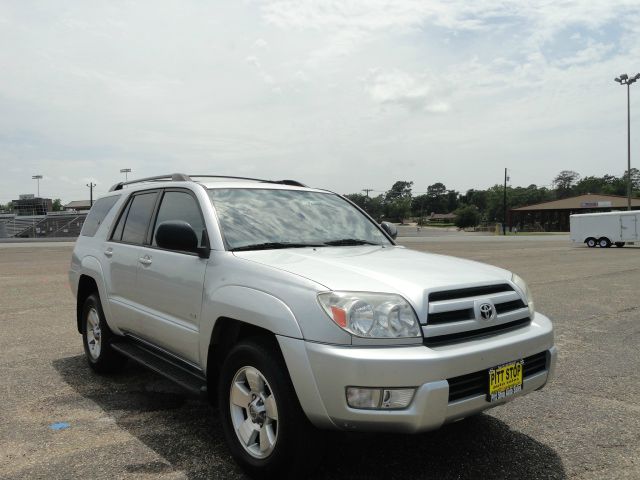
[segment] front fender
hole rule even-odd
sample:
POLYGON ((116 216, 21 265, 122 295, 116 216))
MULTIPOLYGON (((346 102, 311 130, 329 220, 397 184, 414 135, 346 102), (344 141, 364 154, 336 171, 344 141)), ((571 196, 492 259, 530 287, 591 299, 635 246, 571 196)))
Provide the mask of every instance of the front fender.
POLYGON ((291 309, 281 300, 271 295, 256 289, 234 285, 222 287, 212 292, 205 291, 201 319, 200 349, 203 366, 206 370, 207 354, 212 333, 218 319, 223 317, 235 319, 268 330, 277 335, 301 339, 302 331, 291 309))

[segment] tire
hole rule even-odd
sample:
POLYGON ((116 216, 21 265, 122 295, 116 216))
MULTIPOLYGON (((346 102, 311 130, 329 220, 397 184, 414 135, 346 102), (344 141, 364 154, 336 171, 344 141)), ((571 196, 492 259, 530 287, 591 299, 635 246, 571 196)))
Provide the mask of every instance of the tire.
POLYGON ((602 248, 609 248, 611 245, 611 243, 609 239, 605 237, 603 237, 598 240, 598 245, 602 248))
POLYGON ((282 357, 276 345, 266 339, 249 339, 234 347, 225 360, 221 372, 218 391, 218 402, 225 438, 232 455, 239 465, 253 478, 269 479, 274 478, 307 478, 321 460, 324 447, 323 436, 308 420, 299 403, 282 357))
POLYGON ((586 245, 590 248, 594 248, 597 244, 596 239, 590 237, 585 240, 586 245))
POLYGON ((615 242, 615 246, 619 248, 621 248, 625 246, 625 242, 615 242))
POLYGON ((98 293, 92 293, 85 301, 82 310, 82 334, 85 353, 89 365, 96 373, 110 373, 118 371, 122 369, 128 360, 110 347, 111 342, 115 336, 108 327, 105 318, 98 293))

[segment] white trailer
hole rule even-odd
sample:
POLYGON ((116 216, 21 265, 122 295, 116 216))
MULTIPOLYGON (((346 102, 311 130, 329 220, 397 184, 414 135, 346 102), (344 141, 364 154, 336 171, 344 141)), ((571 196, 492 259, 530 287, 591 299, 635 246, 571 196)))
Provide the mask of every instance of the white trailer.
POLYGON ((603 213, 577 214, 570 216, 570 223, 571 241, 575 244, 584 243, 589 247, 594 247, 599 246, 603 248, 609 247, 613 244, 618 247, 622 247, 627 243, 640 241, 640 211, 615 211, 603 213))

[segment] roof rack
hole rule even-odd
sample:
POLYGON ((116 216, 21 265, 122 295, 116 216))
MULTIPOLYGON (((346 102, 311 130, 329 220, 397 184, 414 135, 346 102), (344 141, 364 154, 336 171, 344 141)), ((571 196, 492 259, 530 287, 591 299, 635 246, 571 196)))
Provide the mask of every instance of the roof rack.
POLYGON ((194 182, 193 178, 214 178, 240 180, 246 180, 264 183, 280 184, 292 186, 307 187, 307 186, 295 180, 286 179, 282 180, 269 180, 247 177, 219 175, 189 175, 178 173, 174 173, 172 174, 149 177, 117 183, 108 190, 111 191, 121 190, 124 186, 144 182, 173 181, 187 181, 194 182))

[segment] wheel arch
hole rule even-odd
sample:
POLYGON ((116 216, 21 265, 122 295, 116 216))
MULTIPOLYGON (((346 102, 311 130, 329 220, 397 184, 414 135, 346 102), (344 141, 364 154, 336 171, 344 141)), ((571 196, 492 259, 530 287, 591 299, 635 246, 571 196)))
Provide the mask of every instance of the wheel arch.
POLYGON ((105 315, 105 320, 109 324, 110 312, 108 308, 107 296, 104 285, 102 268, 99 262, 95 257, 87 256, 82 259, 80 274, 78 278, 78 282, 76 307, 77 327, 81 334, 81 323, 82 307, 88 296, 93 292, 97 292, 100 298, 101 307, 105 315))

